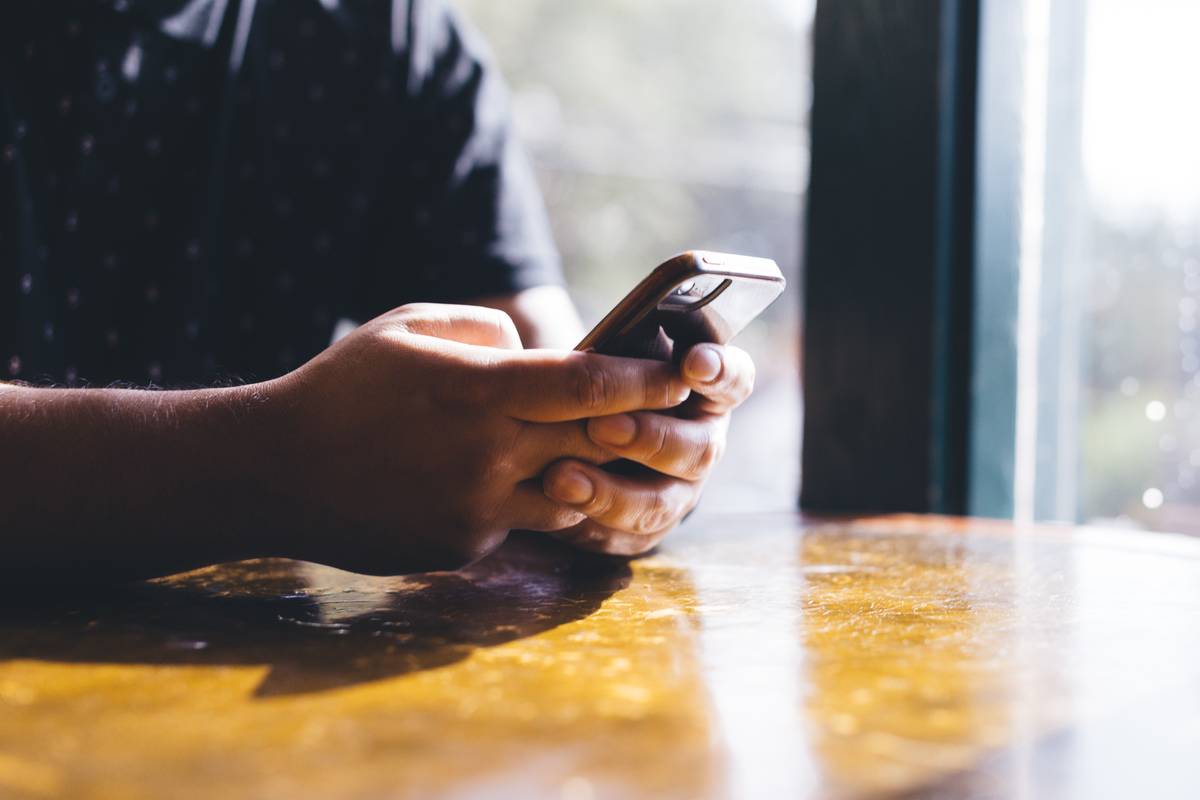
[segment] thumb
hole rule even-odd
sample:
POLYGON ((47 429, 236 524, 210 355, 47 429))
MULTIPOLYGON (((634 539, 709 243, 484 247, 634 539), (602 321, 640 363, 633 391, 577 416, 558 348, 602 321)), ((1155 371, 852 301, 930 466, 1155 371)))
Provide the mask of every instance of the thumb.
POLYGON ((522 351, 523 345, 515 325, 507 313, 496 309, 477 306, 427 303, 415 303, 400 307, 385 315, 390 322, 397 323, 410 333, 459 342, 463 344, 522 351))

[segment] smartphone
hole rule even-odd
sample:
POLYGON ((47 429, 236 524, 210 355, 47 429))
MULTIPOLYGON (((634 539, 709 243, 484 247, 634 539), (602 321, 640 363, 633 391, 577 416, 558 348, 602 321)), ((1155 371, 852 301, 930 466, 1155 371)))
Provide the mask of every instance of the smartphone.
POLYGON ((577 350, 620 356, 649 358, 669 361, 682 356, 692 345, 703 343, 726 344, 783 292, 786 283, 776 263, 769 259, 703 251, 689 251, 676 256, 658 266, 611 310, 577 346, 577 350))

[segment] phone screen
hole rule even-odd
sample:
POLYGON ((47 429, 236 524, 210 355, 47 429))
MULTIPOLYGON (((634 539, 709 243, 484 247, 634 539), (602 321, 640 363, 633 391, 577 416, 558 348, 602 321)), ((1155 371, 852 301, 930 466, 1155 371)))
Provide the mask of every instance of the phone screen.
POLYGON ((613 355, 669 360, 696 344, 707 342, 722 344, 729 342, 783 291, 785 282, 775 262, 765 259, 699 251, 689 251, 664 262, 636 287, 586 336, 577 348, 613 355))
POLYGON ((687 346, 703 342, 728 343, 779 295, 781 288, 776 282, 749 279, 706 276, 701 280, 722 282, 695 303, 680 303, 674 292, 659 302, 654 315, 666 333, 674 342, 687 346))
POLYGON ((779 282, 719 275, 707 275, 692 279, 685 279, 663 297, 644 317, 625 332, 612 337, 596 348, 598 352, 613 355, 671 360, 676 351, 681 354, 693 345, 706 342, 722 344, 729 342, 778 296, 783 288, 779 282))

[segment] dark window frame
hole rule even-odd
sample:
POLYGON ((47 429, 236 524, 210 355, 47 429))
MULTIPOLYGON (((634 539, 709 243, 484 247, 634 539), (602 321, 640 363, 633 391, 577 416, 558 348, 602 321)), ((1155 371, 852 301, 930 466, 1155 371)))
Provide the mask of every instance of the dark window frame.
POLYGON ((971 396, 974 275, 974 216, 977 74, 979 58, 979 0, 818 0, 814 29, 812 169, 808 196, 804 299, 804 437, 801 507, 815 512, 967 512, 971 396))

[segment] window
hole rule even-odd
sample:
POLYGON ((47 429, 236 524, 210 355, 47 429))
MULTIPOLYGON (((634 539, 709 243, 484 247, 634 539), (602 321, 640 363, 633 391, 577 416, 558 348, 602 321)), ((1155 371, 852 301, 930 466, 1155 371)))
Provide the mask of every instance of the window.
POLYGON ((460 0, 459 6, 489 42, 512 89, 517 126, 536 166, 574 297, 587 324, 591 324, 656 264, 680 250, 699 248, 773 257, 787 276, 791 290, 737 341, 756 357, 759 378, 755 397, 735 419, 729 450, 706 498, 706 508, 793 508, 799 477, 798 305, 801 217, 807 174, 808 46, 813 0, 673 0, 565 3, 560 0, 460 0))
POLYGON ((1030 518, 1127 524, 1200 534, 1200 148, 1200 110, 1192 99, 1200 56, 1192 40, 1200 24, 1200 6, 1186 0, 1025 0, 1021 3, 984 2, 980 97, 980 149, 977 259, 980 281, 975 367, 977 388, 1012 379, 1016 387, 1015 409, 1001 393, 976 392, 974 412, 972 511, 1030 518), (1008 431, 1013 435, 1010 492, 980 460, 994 457, 1008 431), (1006 366, 1004 324, 1013 330, 1013 364, 1006 366), (995 283, 1014 280, 1015 292, 995 292, 995 283))

